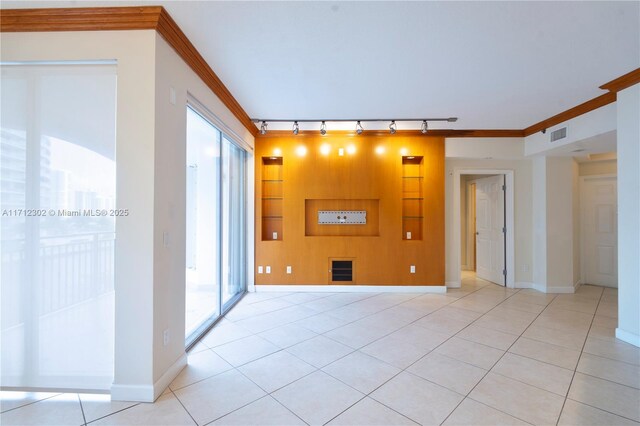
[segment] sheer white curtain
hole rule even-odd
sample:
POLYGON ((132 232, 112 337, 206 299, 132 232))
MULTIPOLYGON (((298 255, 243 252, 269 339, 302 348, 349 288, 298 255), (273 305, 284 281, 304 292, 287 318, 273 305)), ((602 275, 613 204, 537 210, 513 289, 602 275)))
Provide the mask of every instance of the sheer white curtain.
POLYGON ((2 71, 0 156, 1 254, 1 385, 8 387, 87 389, 109 389, 113 379, 114 327, 114 265, 116 161, 115 156, 116 66, 103 64, 45 65, 4 65, 2 71))

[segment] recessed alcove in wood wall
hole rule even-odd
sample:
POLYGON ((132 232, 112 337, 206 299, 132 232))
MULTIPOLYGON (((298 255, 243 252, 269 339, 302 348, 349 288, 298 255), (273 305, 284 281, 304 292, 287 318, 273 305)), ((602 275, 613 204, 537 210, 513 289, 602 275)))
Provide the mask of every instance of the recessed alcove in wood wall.
POLYGON ((259 136, 256 140, 256 266, 270 266, 271 274, 256 274, 256 284, 331 284, 330 259, 354 259, 354 284, 373 285, 444 285, 444 138, 418 135, 329 135, 259 136), (267 177, 262 174, 271 157, 281 158, 282 204, 282 227, 279 231, 283 238, 276 241, 269 241, 270 230, 262 229, 264 222, 263 202, 264 181, 267 177), (317 225, 317 210, 367 210, 367 225, 317 225), (419 221, 405 217, 418 215, 407 211, 407 198, 414 198, 413 185, 407 186, 406 179, 414 169, 419 170, 421 208, 419 221), (419 158, 419 168, 413 167, 414 160, 407 157, 419 158), (408 241, 406 233, 411 226, 412 239, 408 241), (410 265, 416 265, 416 274, 410 274, 410 265), (292 274, 286 274, 286 266, 292 266, 292 274), (421 223, 407 225, 408 220, 421 223))

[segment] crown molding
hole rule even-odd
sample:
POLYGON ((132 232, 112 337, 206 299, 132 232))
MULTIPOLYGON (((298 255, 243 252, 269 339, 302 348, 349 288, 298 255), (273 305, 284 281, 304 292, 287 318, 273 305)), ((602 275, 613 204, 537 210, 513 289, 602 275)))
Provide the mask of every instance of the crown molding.
POLYGON ((625 89, 636 84, 640 83, 640 67, 628 73, 600 86, 599 88, 611 92, 617 92, 625 89))
POLYGON ((259 131, 248 115, 164 8, 160 6, 144 6, 139 7, 56 8, 36 9, 9 9, 0 11, 0 32, 36 32, 134 30, 156 30, 225 105, 243 125, 248 130, 255 136, 259 131))

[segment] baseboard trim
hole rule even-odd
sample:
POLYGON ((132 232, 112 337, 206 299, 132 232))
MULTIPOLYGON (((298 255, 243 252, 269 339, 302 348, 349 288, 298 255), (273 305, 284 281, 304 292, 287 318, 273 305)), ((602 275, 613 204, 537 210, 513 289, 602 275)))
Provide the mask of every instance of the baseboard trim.
POLYGON ((275 292, 352 292, 356 293, 361 292, 390 293, 446 293, 446 286, 409 286, 369 285, 255 285, 255 292, 262 292, 266 291, 275 292))
POLYGON ((461 281, 448 281, 444 283, 447 288, 461 288, 461 281))
POLYGON ((615 333, 616 338, 637 347, 640 347, 640 336, 630 332, 628 332, 619 328, 616 328, 615 333))
POLYGON ((155 382, 153 386, 154 394, 154 400, 158 398, 166 389, 188 363, 188 357, 186 353, 187 352, 183 352, 173 365, 171 365, 159 379, 155 382))
POLYGON ((152 402, 154 401, 154 394, 153 385, 129 385, 113 384, 111 388, 111 400, 116 401, 152 402))
POLYGON ((180 372, 187 364, 187 355, 184 351, 176 362, 170 366, 160 378, 152 385, 135 385, 113 384, 111 387, 111 399, 115 401, 154 402, 164 391, 180 372))

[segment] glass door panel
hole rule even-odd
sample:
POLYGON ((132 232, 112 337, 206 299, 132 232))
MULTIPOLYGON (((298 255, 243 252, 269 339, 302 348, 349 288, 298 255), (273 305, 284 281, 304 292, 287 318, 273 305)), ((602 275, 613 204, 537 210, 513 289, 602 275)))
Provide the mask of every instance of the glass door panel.
POLYGON ((208 121, 192 109, 188 107, 187 114, 186 221, 186 334, 188 343, 197 338, 202 330, 206 329, 220 314, 220 168, 221 132, 208 121))

